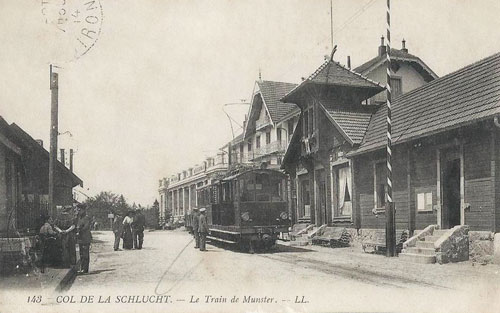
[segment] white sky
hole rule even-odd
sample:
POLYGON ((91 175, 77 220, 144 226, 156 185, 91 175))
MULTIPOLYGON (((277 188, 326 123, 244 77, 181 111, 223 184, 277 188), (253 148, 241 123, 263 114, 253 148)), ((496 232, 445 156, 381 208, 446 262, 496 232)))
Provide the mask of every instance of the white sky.
MULTIPOLYGON (((229 123, 222 110, 222 104, 249 98, 261 67, 263 79, 296 82, 312 73, 323 61, 323 56, 330 53, 330 0, 240 0, 199 1, 191 0, 147 1, 101 0, 104 17, 100 38, 94 47, 84 56, 60 70, 59 131, 71 131, 73 146, 78 149, 75 159, 75 169, 90 194, 105 190, 124 194, 128 200, 148 205, 157 197, 158 179, 198 163, 232 138, 229 123)), ((500 51, 500 0, 465 1, 409 0, 392 0, 392 46, 399 49, 404 36, 409 52, 420 57, 440 76, 500 51)), ((0 0, 0 114, 9 122, 15 122, 34 137, 43 139, 48 149, 50 116, 49 63, 54 61, 49 55, 51 36, 44 24, 41 12, 41 1, 0 0)), ((381 35, 385 34, 385 0, 333 0, 335 39, 338 49, 334 59, 344 63, 349 54, 354 67, 375 56, 381 35), (347 20, 362 7, 367 7, 363 13, 346 25, 347 20)), ((226 108, 236 119, 241 120, 244 107, 226 108)), ((67 136, 61 136, 59 145, 68 149, 70 144, 67 136)))

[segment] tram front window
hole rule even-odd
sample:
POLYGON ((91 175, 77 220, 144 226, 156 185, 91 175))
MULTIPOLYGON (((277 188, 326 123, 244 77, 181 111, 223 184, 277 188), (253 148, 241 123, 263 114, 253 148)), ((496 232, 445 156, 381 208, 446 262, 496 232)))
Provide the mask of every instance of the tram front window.
POLYGON ((283 193, 282 188, 281 179, 276 178, 272 177, 268 174, 255 174, 255 176, 249 177, 245 179, 240 179, 240 190, 241 198, 240 198, 242 202, 250 202, 254 201, 261 202, 279 202, 283 201, 283 193))

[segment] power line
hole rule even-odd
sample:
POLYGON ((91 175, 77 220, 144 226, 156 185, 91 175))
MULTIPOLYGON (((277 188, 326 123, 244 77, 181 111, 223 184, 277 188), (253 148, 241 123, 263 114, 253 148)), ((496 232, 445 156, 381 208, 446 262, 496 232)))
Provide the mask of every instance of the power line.
POLYGON ((358 17, 362 15, 366 10, 374 4, 377 0, 371 0, 364 5, 346 20, 333 34, 335 35, 341 31, 348 26, 353 21, 358 17))

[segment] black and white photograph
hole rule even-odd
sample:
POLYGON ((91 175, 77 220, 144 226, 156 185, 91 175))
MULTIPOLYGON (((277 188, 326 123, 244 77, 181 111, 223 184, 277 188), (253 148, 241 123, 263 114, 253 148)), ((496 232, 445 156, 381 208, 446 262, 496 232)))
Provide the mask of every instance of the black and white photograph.
POLYGON ((388 312, 487 313, 500 311, 500 2, 496 0, 141 0, 0 0, 0 313, 33 312, 388 312))

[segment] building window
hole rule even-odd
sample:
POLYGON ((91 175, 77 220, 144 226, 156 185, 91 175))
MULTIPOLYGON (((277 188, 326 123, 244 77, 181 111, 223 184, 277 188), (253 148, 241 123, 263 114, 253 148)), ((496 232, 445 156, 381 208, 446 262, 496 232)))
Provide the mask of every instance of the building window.
POLYGON ((247 149, 249 152, 252 151, 252 143, 250 140, 247 144, 247 149))
POLYGON ((417 190, 416 196, 417 210, 419 212, 433 211, 433 206, 432 191, 429 190, 425 191, 423 190, 419 191, 417 190))
POLYGON ((310 216, 310 183, 308 179, 301 181, 301 192, 303 211, 302 209, 303 216, 310 216))
POLYGON ((271 140, 271 134, 269 130, 267 133, 266 131, 266 144, 270 144, 271 140))
POLYGON ((374 184, 376 185, 374 186, 375 204, 374 202, 376 208, 384 208, 386 203, 387 183, 387 170, 385 162, 375 163, 374 184))
POLYGON ((260 148, 260 135, 256 137, 256 147, 257 149, 260 148))
POLYGON ((278 128, 276 129, 277 141, 281 142, 282 138, 282 135, 281 128, 278 128))
POLYGON ((309 117, 309 113, 308 111, 304 111, 302 125, 303 133, 303 137, 307 137, 308 135, 308 129, 309 117))
POLYGON ((398 96, 402 94, 402 82, 401 78, 393 78, 395 77, 391 78, 391 92, 393 96, 398 96))
POLYGON ((239 147, 240 155, 240 161, 242 164, 243 160, 244 150, 244 145, 242 144, 240 144, 240 149, 239 147))
POLYGON ((352 213, 352 197, 351 193, 352 189, 351 174, 350 166, 349 165, 341 167, 333 168, 332 170, 335 184, 334 189, 335 193, 334 197, 336 201, 334 203, 334 217, 351 217, 352 213))
POLYGON ((309 124, 308 126, 309 134, 312 134, 314 130, 314 110, 311 108, 309 111, 309 124))

